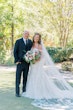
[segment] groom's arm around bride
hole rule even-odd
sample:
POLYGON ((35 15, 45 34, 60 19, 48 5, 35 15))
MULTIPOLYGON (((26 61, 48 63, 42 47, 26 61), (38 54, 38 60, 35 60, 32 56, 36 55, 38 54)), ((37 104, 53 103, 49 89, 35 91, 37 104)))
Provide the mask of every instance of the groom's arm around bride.
POLYGON ((26 85, 28 72, 29 68, 29 64, 25 61, 23 59, 24 54, 31 49, 32 45, 32 42, 29 38, 29 32, 28 31, 24 31, 23 36, 23 37, 17 40, 15 44, 14 51, 14 55, 15 63, 17 64, 16 73, 16 96, 19 97, 20 95, 20 90, 19 85, 20 87, 21 75, 23 71, 23 83, 22 92, 25 92, 26 90, 26 85))

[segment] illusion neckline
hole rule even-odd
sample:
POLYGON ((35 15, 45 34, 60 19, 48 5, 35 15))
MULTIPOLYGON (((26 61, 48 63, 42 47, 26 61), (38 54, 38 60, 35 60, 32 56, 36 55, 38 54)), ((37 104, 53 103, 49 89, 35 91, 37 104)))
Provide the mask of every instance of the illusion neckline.
POLYGON ((39 50, 39 49, 35 47, 35 48, 32 47, 32 49, 35 49, 39 50))

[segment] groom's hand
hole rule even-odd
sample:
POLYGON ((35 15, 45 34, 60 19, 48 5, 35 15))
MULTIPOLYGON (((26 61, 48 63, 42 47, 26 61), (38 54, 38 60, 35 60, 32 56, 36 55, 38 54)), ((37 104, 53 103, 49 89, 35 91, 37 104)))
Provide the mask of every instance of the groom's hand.
POLYGON ((22 63, 20 62, 16 62, 17 65, 22 63))

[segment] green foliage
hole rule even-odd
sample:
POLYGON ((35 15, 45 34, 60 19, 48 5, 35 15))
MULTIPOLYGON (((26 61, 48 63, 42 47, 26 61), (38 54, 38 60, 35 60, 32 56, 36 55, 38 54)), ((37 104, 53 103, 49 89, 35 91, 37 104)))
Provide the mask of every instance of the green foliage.
POLYGON ((5 63, 6 53, 4 50, 1 50, 0 55, 0 64, 4 64, 5 63))
POLYGON ((4 40, 4 36, 1 32, 0 35, 0 64, 3 64, 5 62, 6 54, 5 45, 4 40))
MULTIPOLYGON (((59 48, 51 47, 47 47, 47 50, 50 55, 52 58, 54 62, 59 62, 68 61, 70 57, 73 53, 73 48, 59 48)), ((14 59, 12 55, 9 56, 7 60, 6 57, 6 52, 4 51, 3 50, 0 54, 0 64, 4 64, 10 66, 10 65, 14 65, 14 59)))
MULTIPOLYGON (((18 36, 22 34, 23 30, 27 29, 30 30, 31 34, 33 34, 35 32, 40 32, 42 35, 44 40, 45 36, 47 37, 46 39, 50 38, 51 41, 58 42, 54 44, 58 44, 56 45, 61 46, 61 43, 66 46, 69 42, 70 45, 69 40, 72 44, 71 40, 72 42, 73 26, 73 15, 72 11, 73 9, 72 4, 72 0, 67 1, 63 0, 55 2, 51 2, 50 0, 18 0, 1 0, 0 5, 0 15, 1 13, 0 20, 0 31, 6 36, 5 41, 8 37, 7 44, 5 45, 9 45, 10 50, 11 49, 12 41, 14 45, 14 43, 18 36), (13 34, 13 42, 12 40, 12 33, 13 34), (13 32, 12 30, 13 27, 13 32)), ((7 48, 8 50, 8 47, 7 48)))
POLYGON ((10 66, 14 65, 14 57, 12 56, 10 56, 5 62, 4 64, 8 66, 10 66))
MULTIPOLYGON (((6 51, 7 51, 12 49, 14 44, 17 38, 22 37, 22 35, 24 30, 29 30, 30 32, 30 34, 32 37, 34 32, 39 32, 42 34, 42 38, 45 42, 46 46, 47 44, 50 46, 56 46, 73 47, 73 12, 73 5, 72 7, 73 2, 72 2, 73 0, 57 0, 57 2, 52 2, 49 0, 1 0, 0 3, 0 63, 4 63, 6 58, 5 59, 6 51), (48 43, 49 41, 49 45, 48 43)), ((56 62, 61 61, 65 59, 65 57, 63 58, 64 55, 66 55, 66 59, 68 58, 69 54, 69 52, 67 57, 67 51, 63 50, 62 52, 57 49, 58 50, 54 49, 56 50, 50 50, 52 51, 51 54, 53 58, 56 62), (57 51, 59 54, 56 55, 57 51)))
POLYGON ((72 55, 70 54, 73 54, 73 48, 59 48, 51 47, 47 47, 47 50, 48 52, 51 56, 54 62, 60 62, 65 61, 70 59, 68 58, 72 55))
POLYGON ((68 62, 70 61, 66 62, 63 62, 62 65, 62 70, 67 71, 73 71, 72 62, 68 62))

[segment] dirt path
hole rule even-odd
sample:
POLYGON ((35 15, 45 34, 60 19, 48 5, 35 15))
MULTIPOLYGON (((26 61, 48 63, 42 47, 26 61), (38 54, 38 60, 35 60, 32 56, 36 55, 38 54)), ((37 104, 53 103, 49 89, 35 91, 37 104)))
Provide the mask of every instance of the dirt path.
MULTIPOLYGON (((73 72, 65 71, 61 71, 61 73, 66 80, 71 83, 73 83, 73 72)), ((0 73, 5 72, 15 72, 16 70, 16 66, 0 66, 0 73)), ((61 69, 61 64, 56 64, 56 67, 59 69, 61 69)))
POLYGON ((3 71, 11 71, 9 72, 13 71, 12 72, 16 70, 16 67, 14 66, 0 66, 0 72, 3 71))
MULTIPOLYGON (((0 71, 15 71, 16 70, 16 66, 1 66, 0 64, 0 71)), ((61 68, 61 64, 56 64, 56 65, 60 70, 61 68)))

